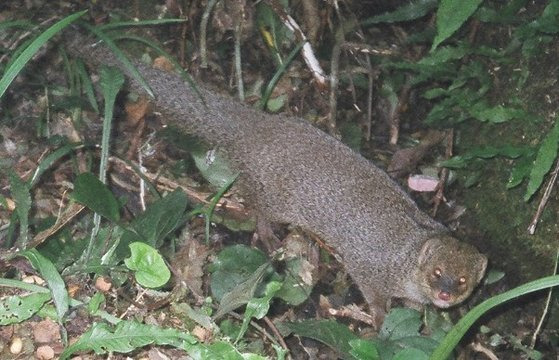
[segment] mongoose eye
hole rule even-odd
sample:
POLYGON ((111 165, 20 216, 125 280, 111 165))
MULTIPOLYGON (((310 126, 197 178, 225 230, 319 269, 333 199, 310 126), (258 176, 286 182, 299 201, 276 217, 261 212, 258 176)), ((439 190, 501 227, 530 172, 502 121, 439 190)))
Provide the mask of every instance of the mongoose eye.
POLYGON ((466 278, 462 276, 463 277, 460 277, 458 281, 460 285, 464 285, 466 282, 466 278))
POLYGON ((433 273, 435 277, 440 278, 442 274, 442 272, 440 268, 435 268, 434 272, 433 273))

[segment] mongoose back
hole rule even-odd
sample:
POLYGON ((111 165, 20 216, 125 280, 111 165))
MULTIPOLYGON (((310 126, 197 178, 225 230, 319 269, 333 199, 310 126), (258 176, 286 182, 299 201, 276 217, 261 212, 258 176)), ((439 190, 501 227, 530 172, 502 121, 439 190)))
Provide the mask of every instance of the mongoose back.
MULTIPOLYGON (((342 257, 343 264, 369 304, 378 324, 382 321, 392 298, 401 298, 417 305, 432 303, 442 309, 459 303, 469 296, 484 274, 488 260, 472 246, 460 242, 451 236, 446 228, 421 211, 413 201, 385 172, 339 141, 300 118, 264 113, 197 85, 206 103, 177 75, 140 64, 135 64, 155 95, 154 103, 164 122, 199 137, 226 153, 239 176, 240 187, 259 216, 270 222, 290 223, 318 235, 342 257)), ((91 46, 83 37, 68 43, 70 50, 92 65, 103 64, 117 66, 128 72, 104 45, 91 46)), ((130 87, 141 93, 146 92, 130 75, 130 87)))

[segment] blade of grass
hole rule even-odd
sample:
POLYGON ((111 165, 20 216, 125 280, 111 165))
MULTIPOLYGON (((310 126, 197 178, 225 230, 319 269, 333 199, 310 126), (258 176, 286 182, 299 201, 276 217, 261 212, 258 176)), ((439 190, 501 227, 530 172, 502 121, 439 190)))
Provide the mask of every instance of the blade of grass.
POLYGON ((136 68, 124 53, 115 43, 111 37, 107 34, 99 29, 98 27, 94 27, 82 21, 80 24, 95 35, 104 42, 107 47, 112 51, 119 61, 121 61, 123 65, 133 78, 141 85, 151 98, 155 97, 152 90, 136 68))
POLYGON ((526 294, 559 285, 559 275, 555 275, 546 277, 530 282, 486 300, 469 311, 450 331, 432 354, 430 360, 444 360, 448 358, 460 340, 471 326, 485 313, 495 307, 503 303, 526 294))
POLYGON ((21 255, 27 258, 35 269, 39 271, 40 274, 47 283, 49 287, 56 309, 59 323, 62 323, 62 321, 69 308, 69 296, 62 278, 56 269, 53 263, 34 249, 30 249, 21 253, 21 255))
POLYGON ((286 70, 289 66, 295 57, 303 47, 305 43, 301 42, 292 50, 287 58, 283 63, 278 69, 268 84, 260 101, 258 105, 259 109, 264 109, 271 95, 273 90, 282 76, 283 76, 286 70))
POLYGON ((51 165, 64 156, 78 148, 82 146, 81 142, 80 144, 69 144, 63 146, 51 153, 42 160, 39 164, 34 173, 32 177, 28 183, 30 187, 33 187, 38 181, 43 173, 50 168, 51 165))
POLYGON ((119 34, 112 36, 113 40, 127 40, 136 41, 146 45, 152 48, 159 54, 163 56, 170 61, 173 65, 179 72, 182 78, 186 80, 187 82, 203 103, 206 106, 205 100, 202 94, 197 87, 194 80, 192 78, 182 67, 175 58, 154 42, 142 37, 129 34, 119 34))
POLYGON ((83 15, 88 11, 84 10, 73 14, 61 20, 50 27, 42 33, 29 44, 10 65, 0 80, 0 98, 1 98, 11 83, 27 63, 47 41, 60 31, 83 15))

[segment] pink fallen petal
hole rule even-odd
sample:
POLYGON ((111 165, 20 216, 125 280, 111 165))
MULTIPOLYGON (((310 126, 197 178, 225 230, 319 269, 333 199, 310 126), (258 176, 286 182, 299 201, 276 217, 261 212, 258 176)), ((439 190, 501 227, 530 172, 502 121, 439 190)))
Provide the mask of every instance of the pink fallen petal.
POLYGON ((425 175, 413 175, 408 178, 408 187, 414 191, 423 192, 430 192, 435 191, 440 179, 425 175))

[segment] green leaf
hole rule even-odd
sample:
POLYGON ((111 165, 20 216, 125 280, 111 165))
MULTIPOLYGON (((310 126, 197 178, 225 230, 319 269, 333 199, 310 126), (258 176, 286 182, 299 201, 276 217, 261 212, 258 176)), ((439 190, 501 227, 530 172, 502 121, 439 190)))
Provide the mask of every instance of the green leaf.
POLYGON ((231 178, 235 177, 237 173, 233 171, 230 163, 226 155, 221 151, 211 150, 207 151, 203 150, 204 151, 193 151, 191 155, 197 167, 202 175, 209 183, 218 188, 221 188, 229 182, 231 178))
POLYGON ((28 241, 29 221, 29 213, 31 209, 31 200, 30 189, 28 183, 24 181, 11 169, 8 174, 9 176, 10 188, 16 204, 16 213, 19 220, 20 233, 17 247, 24 248, 28 241))
POLYGON ((211 276, 210 285, 212 293, 215 299, 221 300, 225 293, 229 292, 237 286, 247 280, 259 267, 267 262, 267 257, 262 251, 248 246, 240 245, 229 246, 220 251, 215 260, 210 267, 211 276))
POLYGON ((392 359, 395 360, 411 360, 409 359, 418 360, 427 360, 429 359, 429 355, 422 351, 418 349, 412 348, 408 348, 400 351, 396 353, 392 359))
POLYGON ((0 300, 0 326, 3 326, 18 323, 28 319, 39 311, 43 306, 47 302, 51 299, 50 293, 35 293, 25 296, 11 296, 5 297, 0 300))
POLYGON ((462 26, 465 21, 473 14, 481 3, 483 0, 441 0, 437 13, 437 35, 433 41, 432 50, 436 49, 438 45, 449 37, 462 26))
POLYGON ((0 98, 1 98, 11 83, 27 63, 39 50, 39 49, 57 33, 76 20, 87 12, 87 9, 68 16, 54 24, 38 36, 21 52, 15 60, 11 61, 10 65, 6 70, 0 81, 0 98))
POLYGON ((555 125, 549 134, 545 137, 540 146, 530 174, 529 180, 524 198, 524 201, 528 201, 542 185, 545 176, 550 170, 557 157, 557 153, 559 142, 559 119, 556 119, 555 125))
POLYGON ((377 348, 375 343, 366 340, 360 339, 356 339, 349 342, 352 349, 350 353, 359 360, 379 360, 380 356, 377 348))
POLYGON ((451 330, 431 355, 431 360, 446 360, 450 355, 452 351, 471 326, 484 314, 491 309, 512 299, 537 291, 559 285, 559 275, 555 275, 536 280, 525 284, 501 294, 492 297, 486 300, 472 309, 463 317, 459 321, 451 330))
POLYGON ((115 222, 118 222, 120 218, 119 213, 119 204, 114 196, 107 186, 100 181, 97 177, 89 172, 78 175, 74 183, 74 190, 71 196, 74 200, 86 206, 100 215, 115 222))
POLYGON ((214 317, 216 319, 250 302, 255 295, 256 291, 262 280, 269 270, 270 264, 266 262, 256 269, 247 279, 230 290, 221 297, 219 307, 214 317))
POLYGON ((379 338, 386 340, 399 340, 405 338, 419 335, 419 331, 422 325, 421 315, 417 310, 406 308, 393 308, 386 317, 379 333, 379 338))
POLYGON ((146 243, 154 247, 158 247, 167 236, 178 228, 182 224, 187 204, 187 197, 181 189, 177 189, 171 193, 149 205, 145 211, 137 216, 129 226, 135 231, 126 231, 123 236, 122 241, 124 246, 137 241, 146 243))
POLYGON ((99 167, 100 171, 99 178, 102 183, 106 183, 106 175, 108 164, 109 153, 112 122, 116 97, 120 89, 124 83, 124 76, 118 68, 102 65, 100 71, 100 83, 102 90, 103 96, 105 100, 101 149, 100 163, 99 167))
POLYGON ((304 272, 308 272, 308 260, 301 257, 296 258, 290 259, 285 262, 285 278, 281 287, 276 296, 291 305, 297 306, 307 300, 315 283, 308 283, 300 277, 304 272))
POLYGON ((47 283, 56 308, 59 322, 60 320, 61 322, 69 308, 69 296, 62 278, 52 263, 35 249, 32 249, 21 252, 21 255, 27 258, 35 269, 39 272, 41 276, 47 283))
POLYGON ((280 111, 285 105, 287 100, 287 96, 286 94, 282 94, 274 98, 269 98, 266 103, 266 107, 269 112, 274 113, 280 111))
POLYGON ((476 119, 482 121, 487 121, 496 124, 505 122, 514 119, 518 119, 527 117, 527 113, 521 109, 517 109, 503 106, 499 105, 492 107, 488 107, 486 104, 480 103, 479 106, 470 107, 469 111, 470 115, 476 119))
POLYGON ((124 53, 104 31, 97 27, 92 26, 86 23, 82 23, 80 24, 96 35, 100 39, 104 42, 107 47, 113 52, 115 56, 123 65, 126 70, 132 77, 136 81, 137 81, 148 94, 151 98, 155 97, 152 90, 136 68, 124 53))
POLYGON ((34 186, 38 181, 42 175, 46 171, 56 162, 61 158, 73 151, 77 148, 83 145, 80 144, 68 144, 59 148, 48 155, 40 162, 32 177, 30 181, 30 187, 34 186))
POLYGON ((135 277, 137 282, 144 287, 151 288, 158 288, 166 284, 170 278, 170 272, 162 257, 156 249, 144 243, 138 242, 130 244, 131 256, 124 260, 126 266, 135 272, 135 277))
POLYGON ((111 66, 102 65, 100 71, 100 83, 102 90, 104 98, 111 100, 111 109, 114 104, 114 100, 122 87, 124 83, 125 79, 123 74, 117 67, 111 66))
POLYGON ((211 359, 230 360, 265 360, 269 358, 254 354, 241 353, 236 347, 229 343, 224 341, 217 341, 207 346, 197 346, 188 351, 188 356, 193 358, 195 360, 207 360, 211 359))
POLYGON ((272 282, 268 283, 263 297, 259 298, 253 298, 248 301, 244 315, 243 322, 240 330, 237 336, 236 341, 237 342, 243 337, 248 328, 250 322, 252 318, 261 319, 266 316, 269 310, 272 299, 278 290, 281 288, 282 284, 273 280, 272 282))
MULTIPOLYGON (((198 96, 204 105, 206 106, 206 103, 204 97, 197 86, 193 78, 186 72, 178 61, 160 46, 156 42, 152 41, 145 37, 136 36, 128 33, 121 33, 123 34, 118 34, 112 37, 115 40, 130 40, 138 42, 147 46, 151 48, 156 51, 159 55, 163 56, 173 64, 175 70, 180 74, 183 79, 187 81, 189 85, 198 96)), ((162 23, 166 23, 165 20, 176 20, 174 19, 162 19, 163 22, 158 22, 153 25, 158 25, 162 23)), ((113 23, 104 26, 116 25, 113 23)), ((100 27, 104 27, 103 25, 100 27)))
POLYGON ((418 0, 402 6, 392 12, 379 15, 366 19, 360 23, 363 26, 371 25, 381 23, 390 23, 414 20, 423 17, 436 8, 438 1, 436 0, 418 0))
POLYGON ((95 314, 98 310, 99 311, 100 307, 105 301, 106 300, 104 294, 100 292, 96 292, 90 300, 87 305, 88 312, 91 314, 95 314))
POLYGON ((281 324, 297 335, 314 339, 323 343, 337 351, 343 359, 354 359, 351 354, 352 348, 350 342, 359 338, 356 335, 348 329, 346 325, 340 324, 332 320, 307 320, 300 322, 286 322, 281 324))
POLYGON ((529 176, 533 165, 534 158, 534 154, 530 153, 522 157, 515 162, 514 166, 511 171, 509 178, 506 185, 506 188, 509 189, 513 188, 521 184, 524 179, 529 176))
POLYGON ((163 345, 169 345, 184 350, 188 350, 197 342, 195 338, 183 331, 172 329, 167 329, 151 325, 140 324, 134 321, 121 321, 113 331, 105 324, 96 323, 73 344, 68 347, 60 356, 61 360, 68 359, 74 352, 93 350, 98 356, 109 352, 128 353, 136 349, 150 344, 163 345))
POLYGON ((94 87, 91 79, 87 72, 87 71, 83 62, 81 59, 76 59, 76 70, 82 85, 82 89, 95 113, 99 114, 99 109, 95 95, 94 87))

